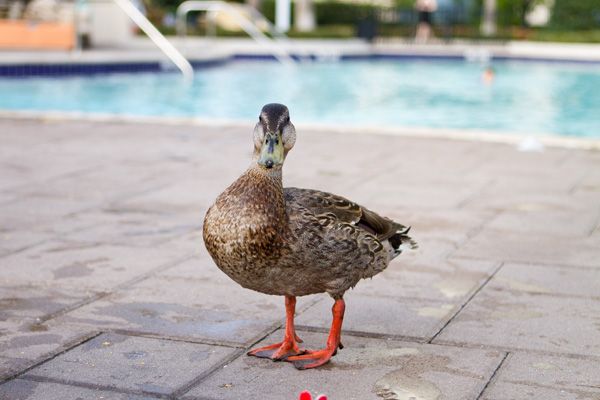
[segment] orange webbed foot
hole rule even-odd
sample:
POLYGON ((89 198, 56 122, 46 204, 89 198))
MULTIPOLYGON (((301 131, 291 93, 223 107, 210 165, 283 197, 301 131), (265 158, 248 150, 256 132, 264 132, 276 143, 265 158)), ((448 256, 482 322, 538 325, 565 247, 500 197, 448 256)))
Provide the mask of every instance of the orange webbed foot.
POLYGON ((341 342, 341 330, 345 308, 345 304, 342 298, 336 299, 336 300, 332 309, 333 317, 332 324, 327 342, 327 346, 325 349, 313 351, 308 350, 302 355, 288 357, 286 360, 292 363, 296 368, 301 370, 315 368, 325 364, 334 356, 336 355, 338 348, 340 349, 344 348, 341 342))
POLYGON ((306 369, 315 368, 325 364, 337 353, 337 349, 325 348, 326 349, 312 351, 308 349, 305 354, 301 355, 288 357, 286 360, 292 363, 297 369, 302 370, 306 369))
POLYGON ((305 353, 305 350, 299 349, 299 348, 295 340, 293 341, 285 341, 271 345, 255 349, 247 353, 248 356, 253 356, 261 358, 269 358, 275 361, 282 361, 287 359, 292 356, 301 355, 305 353))

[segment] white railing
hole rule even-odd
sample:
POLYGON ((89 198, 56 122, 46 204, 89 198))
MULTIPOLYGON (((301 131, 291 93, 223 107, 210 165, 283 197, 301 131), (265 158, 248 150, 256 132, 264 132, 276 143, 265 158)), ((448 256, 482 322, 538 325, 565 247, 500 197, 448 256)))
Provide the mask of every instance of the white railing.
POLYGON ((130 0, 114 0, 115 2, 131 19, 165 54, 179 69, 185 77, 189 79, 193 78, 194 73, 192 65, 189 62, 156 28, 135 6, 130 0))
POLYGON ((176 27, 178 35, 182 36, 187 34, 187 13, 194 11, 205 11, 215 13, 221 11, 228 13, 246 33, 256 41, 264 46, 281 62, 287 64, 294 64, 294 60, 286 50, 284 45, 287 37, 281 32, 257 10, 249 6, 245 6, 240 5, 235 7, 223 1, 213 0, 189 0, 182 3, 177 9, 177 23, 176 27), (269 32, 276 40, 264 34, 254 21, 259 21, 266 26, 269 32), (240 7, 252 17, 250 18, 240 11, 240 7))

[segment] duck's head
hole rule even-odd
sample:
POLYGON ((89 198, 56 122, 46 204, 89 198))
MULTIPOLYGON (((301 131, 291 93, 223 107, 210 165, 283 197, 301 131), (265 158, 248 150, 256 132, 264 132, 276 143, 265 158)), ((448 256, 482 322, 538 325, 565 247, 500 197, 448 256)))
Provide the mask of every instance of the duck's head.
POLYGON ((254 130, 254 154, 259 166, 268 169, 277 168, 281 168, 287 154, 294 145, 296 138, 295 128, 290 119, 288 108, 284 104, 271 103, 264 106, 260 112, 259 119, 254 130))

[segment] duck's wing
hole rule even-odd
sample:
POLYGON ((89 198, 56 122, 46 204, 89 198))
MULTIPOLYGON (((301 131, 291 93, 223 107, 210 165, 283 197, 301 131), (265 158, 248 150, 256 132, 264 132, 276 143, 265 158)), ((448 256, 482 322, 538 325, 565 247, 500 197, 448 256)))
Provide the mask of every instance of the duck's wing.
POLYGON ((402 244, 406 244, 411 248, 416 248, 416 243, 407 234, 411 228, 381 216, 343 197, 329 193, 311 189, 304 189, 291 187, 283 189, 286 202, 292 202, 300 205, 311 211, 316 215, 325 215, 329 214, 333 216, 340 222, 350 224, 362 229, 375 236, 379 241, 384 243, 388 240, 396 255, 400 253, 402 244))

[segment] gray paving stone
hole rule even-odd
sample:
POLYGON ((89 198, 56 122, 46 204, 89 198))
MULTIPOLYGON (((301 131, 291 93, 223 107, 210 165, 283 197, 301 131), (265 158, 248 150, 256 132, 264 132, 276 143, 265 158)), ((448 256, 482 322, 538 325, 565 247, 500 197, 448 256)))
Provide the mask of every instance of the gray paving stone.
POLYGON ((418 186, 398 183, 396 186, 388 185, 384 182, 369 181, 361 185, 360 190, 372 194, 366 198, 365 203, 370 205, 374 209, 381 207, 402 207, 408 209, 445 209, 458 207, 472 197, 484 187, 485 183, 481 182, 475 182, 470 184, 463 179, 457 178, 455 179, 446 179, 435 182, 422 183, 418 186))
POLYGON ((39 232, 28 230, 8 230, 0 231, 0 256, 6 255, 18 251, 25 249, 29 247, 43 242, 53 237, 52 234, 45 232, 39 232))
POLYGON ((94 206, 94 204, 66 198, 56 199, 51 199, 44 197, 28 197, 8 203, 2 205, 3 211, 3 228, 11 230, 30 229, 34 229, 39 226, 48 225, 66 216, 89 208, 94 206))
POLYGON ((512 262, 554 264, 600 268, 600 247, 596 238, 590 237, 563 237, 534 235, 528 234, 485 229, 458 249, 453 255, 459 257, 476 258, 512 262))
POLYGON ((166 248, 145 248, 127 247, 111 245, 101 245, 71 242, 53 241, 4 258, 2 261, 4 268, 0 269, 0 285, 43 285, 48 282, 52 281, 54 287, 85 289, 101 291, 107 291, 119 284, 164 265, 174 262, 186 255, 170 253, 166 248))
POLYGON ((452 237, 441 238, 431 235, 419 234, 416 230, 413 234, 411 229, 411 236, 415 238, 418 242, 418 248, 400 255, 395 261, 401 265, 436 265, 441 263, 449 257, 453 255, 459 247, 459 245, 452 237))
MULTIPOLYGON (((558 284, 548 285, 544 283, 546 277, 535 280, 535 272, 523 274, 529 279, 525 282, 518 281, 510 277, 512 273, 502 274, 502 270, 451 322, 436 339, 435 343, 458 343, 516 349, 600 356, 600 318, 600 302, 599 298, 583 297, 571 297, 566 295, 582 276, 581 271, 555 270, 549 269, 549 274, 560 274, 565 283, 564 288, 552 289, 558 284)), ((538 276, 543 276, 544 271, 537 269, 538 276)), ((582 293, 590 287, 584 285, 582 293)))
MULTIPOLYGON (((112 163, 98 168, 91 168, 76 174, 72 174, 53 179, 51 185, 26 185, 10 191, 23 199, 34 197, 51 201, 62 201, 66 199, 86 204, 101 205, 119 198, 155 188, 162 182, 159 175, 146 166, 138 166, 121 163, 112 163), (124 169, 128 170, 127 174, 122 173, 124 169)), ((107 161, 98 156, 97 164, 107 161)))
MULTIPOLYGON (((467 349, 409 343, 387 340, 346 336, 344 340, 345 348, 338 353, 329 364, 317 370, 296 371, 291 364, 283 362, 275 363, 269 360, 242 356, 205 380, 184 396, 185 400, 195 398, 221 400, 253 399, 268 400, 296 399, 301 391, 308 390, 314 394, 323 393, 331 399, 358 400, 379 399, 476 399, 502 358, 502 354, 492 351, 467 349)), ((320 334, 299 332, 308 348, 320 348, 325 340, 320 334)), ((278 331, 256 346, 278 341, 283 333, 278 331)))
POLYGON ((157 398, 144 395, 134 395, 96 389, 73 386, 49 382, 38 382, 30 380, 20 379, 16 379, 0 385, 0 399, 5 400, 153 400, 157 398))
POLYGON ((551 193, 553 194, 535 192, 528 193, 513 190, 497 193, 490 193, 483 191, 475 195, 471 198, 463 205, 463 209, 483 211, 489 210, 502 211, 527 212, 537 213, 544 212, 570 212, 574 213, 587 212, 597 212, 600 198, 600 193, 575 193, 571 194, 561 193, 551 193))
POLYGON ((537 210, 505 211, 492 220, 486 227, 497 230, 503 230, 509 232, 520 232, 532 235, 551 235, 555 237, 584 237, 589 235, 594 229, 600 213, 600 205, 596 210, 592 209, 584 210, 575 213, 571 211, 547 210, 537 210))
MULTIPOLYGON (((16 375, 27 368, 32 365, 32 361, 24 359, 16 358, 12 358, 0 357, 0 382, 11 377, 16 375)), ((0 385, 0 399, 2 399, 2 390, 0 385)))
MULTIPOLYGON (((423 299, 415 299, 396 297, 378 297, 361 295, 350 292, 345 296, 346 308, 343 326, 343 330, 363 333, 380 334, 378 335, 412 338, 425 341, 435 335, 456 311, 459 305, 449 302, 441 302, 423 299)), ((296 320, 297 325, 329 329, 331 325, 331 308, 333 304, 333 300, 323 294, 323 299, 306 311, 299 314, 296 320)))
MULTIPOLYGON (((593 169, 586 166, 581 167, 587 170, 587 174, 578 184, 575 189, 575 193, 600 194, 600 175, 596 173, 595 174, 593 169)), ((595 167, 596 169, 599 167, 595 167)))
POLYGON ((563 149, 548 149, 541 154, 513 151, 505 152, 493 151, 492 158, 478 166, 476 170, 470 171, 470 175, 484 175, 493 178, 493 182, 483 191, 487 194, 508 194, 516 192, 523 194, 535 194, 546 193, 550 194, 567 193, 582 179, 586 172, 580 165, 565 164, 565 160, 571 153, 563 149))
MULTIPOLYGON (((165 187, 146 193, 137 196, 133 196, 125 200, 114 203, 114 207, 127 209, 146 210, 151 211, 155 210, 166 211, 172 211, 198 212, 201 207, 205 210, 213 203, 215 199, 226 187, 221 188, 223 181, 222 175, 218 179, 213 175, 211 178, 201 177, 185 182, 178 181, 165 187), (196 187, 202 187, 202 190, 192 190, 196 187)), ((203 214, 199 214, 198 218, 199 222, 203 218, 203 214)), ((244 169, 239 169, 238 175, 244 172, 244 169)))
MULTIPOLYGON (((220 271, 213 265, 197 263, 198 275, 193 278, 185 275, 179 276, 168 273, 164 276, 147 279, 130 287, 125 291, 80 308, 61 317, 57 321, 93 327, 124 329, 169 336, 237 345, 247 345, 276 324, 282 322, 285 316, 283 297, 265 295, 242 288, 232 281, 222 277, 220 271), (208 267, 208 276, 219 276, 219 279, 207 279, 202 270, 208 267)), ((309 299, 300 299, 297 306, 300 310, 309 299)))
POLYGON ((44 324, 40 326, 33 326, 21 319, 8 322, 12 325, 10 330, 1 329, 0 338, 0 356, 7 358, 23 359, 39 361, 60 351, 64 350, 77 343, 90 337, 95 334, 95 329, 89 328, 65 325, 52 325, 44 324))
POLYGON ((600 300, 600 270, 596 269, 579 269, 567 267, 546 265, 520 264, 505 264, 489 284, 489 287, 498 290, 508 290, 510 294, 515 291, 520 292, 570 296, 593 297, 600 300))
POLYGON ((382 213, 390 218, 411 226, 411 233, 418 238, 422 236, 440 239, 450 240, 454 243, 461 243, 468 239, 477 230, 495 216, 494 212, 479 210, 449 209, 420 211, 418 210, 403 210, 396 207, 382 209, 377 211, 382 213))
POLYGON ((0 320, 14 319, 26 317, 39 318, 52 314, 86 300, 95 295, 96 292, 81 290, 71 289, 67 291, 56 289, 50 287, 30 286, 6 286, 0 288, 0 320))
MULTIPOLYGON (((316 371, 297 372, 288 364, 241 357, 193 390, 196 397, 219 398, 295 398, 301 389, 329 392, 331 398, 372 398, 407 398, 410 392, 421 398, 476 398, 499 359, 488 351, 492 347, 578 354, 580 365, 564 357, 555 362, 533 353, 510 356, 485 394, 492 400, 512 398, 597 398, 598 383, 588 377, 598 352, 599 279, 600 156, 595 152, 550 148, 541 153, 520 153, 512 146, 480 142, 373 135, 349 135, 341 130, 299 128, 299 142, 286 161, 285 185, 318 188, 343 195, 413 227, 420 249, 400 256, 384 273, 350 291, 344 328, 374 335, 429 339, 487 279, 501 260, 507 263, 437 339, 482 348, 475 351, 454 346, 420 346, 344 335, 346 347, 331 365, 316 371), (551 375, 544 363, 559 366, 551 375)), ((139 331, 164 338, 136 342, 133 352, 153 349, 167 337, 246 347, 284 320, 283 299, 240 289, 214 266, 202 245, 200 227, 207 205, 249 165, 251 128, 107 122, 53 122, 0 120, 0 265, 0 372, 7 376, 49 358, 103 329, 139 331), (95 293, 114 291, 116 286, 151 272, 153 276, 43 324, 35 325, 35 319, 69 307, 95 293), (170 268, 160 268, 190 254, 190 260, 170 268)), ((106 394, 68 385, 18 380, 0 388, 23 386, 30 398, 95 398, 106 394)), ((298 323, 327 330, 330 326, 332 300, 324 296, 300 299, 298 323)), ((102 363, 113 360, 112 368, 126 378, 114 384, 128 385, 140 370, 131 359, 99 356, 104 349, 83 350, 83 345, 57 358, 80 354, 80 358, 102 363)), ((179 373, 178 350, 163 365, 171 370, 154 382, 179 373)), ((301 332, 311 348, 323 345, 327 334, 301 332)), ((81 374, 90 380, 99 379, 88 364, 81 374)), ((108 390, 108 398, 129 398, 108 390)), ((56 369, 59 381, 70 378, 56 369)))
MULTIPOLYGON (((129 210, 108 209, 104 211, 94 211, 80 214, 79 219, 88 221, 89 227, 77 231, 63 236, 63 240, 70 240, 80 242, 110 244, 121 245, 125 242, 129 246, 151 247, 162 243, 171 239, 179 237, 195 230, 201 231, 201 227, 203 215, 199 212, 187 214, 179 213, 150 213, 141 211, 129 210)), ((202 240, 200 236, 197 246, 201 246, 202 240)))
POLYGON ((575 358, 565 358, 535 355, 524 353, 510 354, 499 371, 496 377, 483 394, 482 399, 492 400, 534 399, 563 400, 579 399, 584 400, 600 400, 600 377, 598 370, 600 364, 598 360, 590 360, 575 358))
POLYGON ((202 374, 208 371, 234 352, 234 349, 208 345, 111 334, 103 334, 27 372, 24 376, 29 377, 49 378, 60 381, 99 386, 145 393, 166 395, 189 383, 202 374))
POLYGON ((376 297, 404 297, 462 304, 494 271, 497 267, 497 263, 483 260, 473 260, 452 258, 444 261, 430 263, 422 262, 417 258, 413 258, 410 263, 404 263, 401 256, 392 262, 388 268, 371 279, 359 282, 355 288, 347 293, 349 297, 357 294, 376 297))

